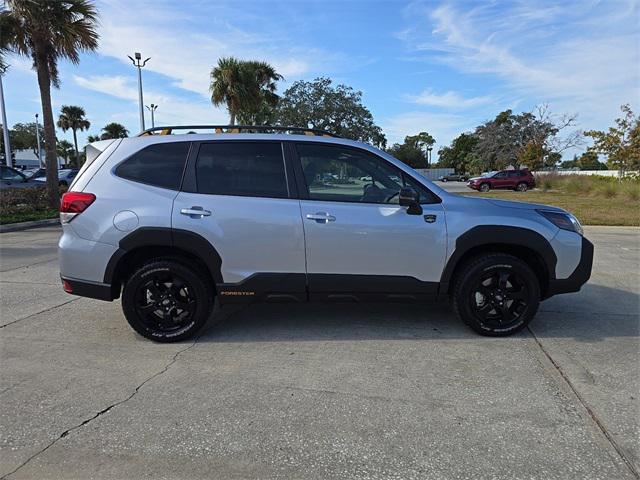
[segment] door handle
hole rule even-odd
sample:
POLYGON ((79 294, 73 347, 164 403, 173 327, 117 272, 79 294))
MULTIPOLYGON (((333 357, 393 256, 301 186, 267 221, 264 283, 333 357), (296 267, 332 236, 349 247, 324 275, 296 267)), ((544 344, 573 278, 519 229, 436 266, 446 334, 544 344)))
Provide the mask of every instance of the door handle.
POLYGON ((192 218, 201 218, 205 216, 210 216, 212 211, 206 210, 199 206, 193 206, 190 208, 184 208, 180 210, 181 214, 190 216, 192 218))
POLYGON ((314 214, 307 214, 306 217, 309 220, 313 220, 317 222, 315 223, 323 223, 334 222, 336 219, 336 217, 325 212, 318 212, 314 214))

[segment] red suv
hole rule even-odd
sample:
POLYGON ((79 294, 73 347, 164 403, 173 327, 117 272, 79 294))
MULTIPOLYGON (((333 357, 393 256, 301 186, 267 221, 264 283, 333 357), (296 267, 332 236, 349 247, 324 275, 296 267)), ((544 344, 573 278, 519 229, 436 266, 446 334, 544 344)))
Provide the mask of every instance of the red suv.
POLYGON ((486 173, 480 177, 471 178, 467 185, 468 187, 482 192, 486 192, 492 189, 512 189, 523 192, 535 187, 535 179, 528 169, 512 170, 494 171, 486 173))

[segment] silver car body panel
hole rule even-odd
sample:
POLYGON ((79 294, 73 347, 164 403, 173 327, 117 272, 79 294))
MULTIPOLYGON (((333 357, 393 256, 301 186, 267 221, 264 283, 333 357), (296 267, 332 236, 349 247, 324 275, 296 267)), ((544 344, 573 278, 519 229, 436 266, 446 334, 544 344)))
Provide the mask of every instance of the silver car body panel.
POLYGON ((428 282, 437 282, 447 261, 454 254, 458 237, 476 226, 493 225, 518 227, 538 233, 550 243, 557 257, 555 276, 559 279, 567 278, 576 269, 581 257, 580 235, 559 229, 537 212, 537 208, 554 209, 553 207, 466 197, 447 192, 392 156, 369 145, 354 141, 328 137, 274 134, 191 134, 126 138, 101 145, 105 149, 76 176, 70 190, 96 194, 96 201, 64 228, 60 243, 61 275, 101 282, 106 266, 122 238, 139 227, 157 227, 189 230, 206 238, 218 251, 222 259, 222 275, 225 282, 239 282, 259 272, 404 275, 428 282), (361 148, 381 157, 423 184, 443 201, 437 204, 423 205, 424 213, 436 215, 435 223, 427 223, 422 215, 407 215, 403 206, 208 195, 173 191, 120 178, 114 174, 116 166, 134 153, 151 144, 182 141, 248 140, 246 139, 328 143, 361 148), (181 209, 199 206, 212 212, 210 216, 197 218, 181 214, 181 209), (307 219, 305 215, 325 212, 335 216, 335 222, 319 223, 307 219))

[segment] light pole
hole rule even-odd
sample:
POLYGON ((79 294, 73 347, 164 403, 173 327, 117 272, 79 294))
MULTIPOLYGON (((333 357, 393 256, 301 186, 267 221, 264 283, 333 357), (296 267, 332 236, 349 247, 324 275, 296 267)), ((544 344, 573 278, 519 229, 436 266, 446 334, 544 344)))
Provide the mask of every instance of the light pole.
POLYGON ((2 79, 4 72, 0 71, 0 108, 1 112, 4 144, 5 162, 7 166, 13 166, 13 161, 11 154, 10 140, 9 135, 9 131, 7 123, 5 105, 3 92, 2 79))
POLYGON ((42 153, 40 140, 39 131, 39 124, 38 120, 39 114, 37 113, 35 114, 36 126, 36 134, 37 148, 38 152, 37 154, 40 166, 41 167, 45 167, 45 166, 42 160, 42 153))
POLYGON ((158 105, 153 103, 145 107, 150 110, 151 114, 152 129, 153 128, 155 127, 154 114, 155 111, 158 107, 158 105))
POLYGON ((139 107, 140 123, 141 131, 145 131, 145 126, 143 104, 143 97, 142 82, 141 69, 145 66, 150 57, 141 62, 142 55, 138 52, 134 54, 135 58, 128 56, 138 70, 138 76, 139 98, 139 107))
POLYGON ((427 159, 428 163, 428 167, 431 168, 431 153, 433 149, 434 148, 430 146, 428 147, 427 148, 427 152, 428 154, 427 159))

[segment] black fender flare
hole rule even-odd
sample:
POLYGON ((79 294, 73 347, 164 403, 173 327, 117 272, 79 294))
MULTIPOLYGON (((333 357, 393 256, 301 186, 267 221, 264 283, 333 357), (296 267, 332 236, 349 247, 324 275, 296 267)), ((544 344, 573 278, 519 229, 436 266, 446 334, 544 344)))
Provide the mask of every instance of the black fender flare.
POLYGON ((188 252, 201 260, 206 266, 215 283, 222 283, 222 275, 221 271, 222 259, 218 252, 210 242, 200 235, 190 231, 165 227, 141 227, 130 233, 120 240, 118 250, 113 254, 106 267, 104 277, 104 283, 112 284, 120 262, 127 253, 135 249, 143 247, 173 247, 188 252))
POLYGON ((554 281, 557 257, 549 241, 537 232, 526 228, 509 226, 493 225, 482 225, 471 228, 457 238, 455 248, 442 273, 440 283, 440 292, 444 293, 448 292, 453 275, 460 261, 468 252, 478 247, 494 245, 512 245, 518 247, 525 247, 535 251, 544 264, 548 275, 548 281, 554 281))

